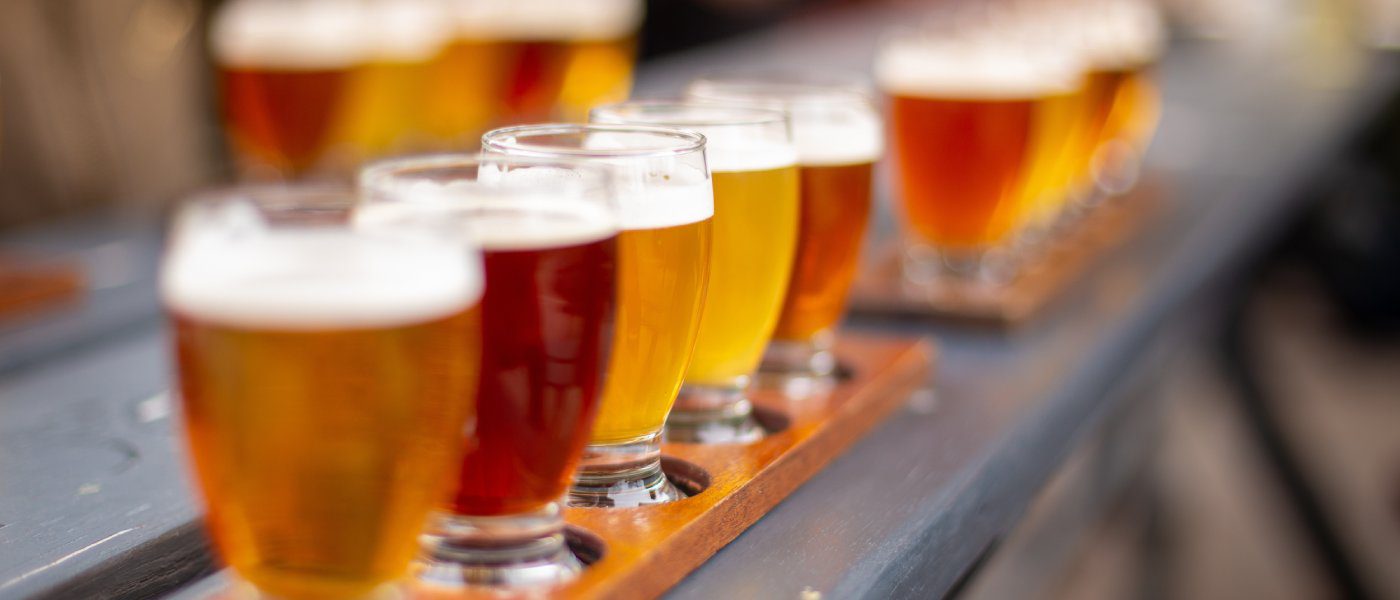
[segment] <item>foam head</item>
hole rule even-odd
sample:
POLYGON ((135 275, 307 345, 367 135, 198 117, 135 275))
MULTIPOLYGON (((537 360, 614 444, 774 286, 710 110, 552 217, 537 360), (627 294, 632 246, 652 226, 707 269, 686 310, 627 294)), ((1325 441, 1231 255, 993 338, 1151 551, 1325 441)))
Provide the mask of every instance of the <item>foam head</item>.
POLYGON ((1125 0, 1106 3, 1092 11, 1082 11, 1077 15, 1081 38, 1086 57, 1093 69, 1120 70, 1138 68, 1154 62, 1161 53, 1165 43, 1165 27, 1157 10, 1147 2, 1125 0))
POLYGON ((912 34, 893 40, 881 49, 875 67, 877 80, 882 88, 891 95, 967 100, 1026 100, 1067 93, 1078 88, 1083 76, 1083 65, 1077 54, 1065 51, 1045 51, 1007 40, 989 39, 937 39, 912 34))
POLYGON ((701 102, 662 102, 636 101, 595 108, 589 115, 592 122, 669 127, 699 133, 705 137, 706 154, 711 172, 737 172, 770 170, 797 165, 797 151, 791 140, 790 124, 785 111, 738 105, 723 105, 701 102))
POLYGON ((344 69, 363 61, 367 54, 362 14, 356 4, 332 0, 235 0, 223 6, 213 18, 210 35, 214 60, 227 67, 290 70, 344 69))
POLYGON ((356 211, 355 220, 359 227, 376 229, 408 219, 429 219, 457 226, 463 235, 487 250, 515 250, 542 249, 582 244, 615 235, 618 228, 616 210, 606 189, 595 186, 581 173, 564 168, 541 166, 509 169, 487 162, 480 166, 475 179, 388 178, 366 185, 367 202, 356 211))
POLYGON ((480 39, 533 40, 602 40, 619 39, 633 35, 641 24, 644 8, 642 0, 455 0, 458 25, 465 36, 480 39))
POLYGON ((434 56, 453 34, 451 13, 439 2, 432 0, 375 0, 365 4, 363 13, 365 34, 372 45, 373 59, 392 62, 421 62, 434 56))
POLYGON ((780 75, 769 81, 764 81, 755 76, 745 78, 701 80, 691 84, 687 95, 701 101, 747 105, 782 109, 790 114, 794 141, 800 162, 805 165, 836 165, 875 162, 883 152, 884 143, 881 118, 870 97, 862 88, 849 84, 818 84, 783 80, 780 75))
POLYGON ((215 217, 239 221, 229 228, 201 229, 186 217, 162 267, 161 289, 165 304, 180 315, 225 325, 258 329, 311 330, 390 327, 425 322, 462 311, 480 300, 484 285, 479 255, 457 241, 412 235, 373 235, 343 227, 308 227, 270 228, 247 209, 215 217))

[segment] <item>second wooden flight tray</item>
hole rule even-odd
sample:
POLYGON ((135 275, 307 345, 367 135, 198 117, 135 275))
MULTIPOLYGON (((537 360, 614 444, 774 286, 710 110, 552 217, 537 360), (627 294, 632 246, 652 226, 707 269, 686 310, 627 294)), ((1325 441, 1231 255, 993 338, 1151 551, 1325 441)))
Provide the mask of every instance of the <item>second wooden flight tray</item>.
POLYGON ((1148 180, 1126 196, 1114 199, 1099 207, 1052 243, 1038 260, 1026 266, 1021 275, 1004 286, 992 289, 948 285, 925 289, 905 283, 902 271, 901 244, 891 243, 876 249, 874 259, 858 277, 851 294, 851 313, 871 316, 928 317, 1008 328, 1029 320, 1077 281, 1100 259, 1140 233, 1159 211, 1162 193, 1159 180, 1148 180))
POLYGON ((658 596, 723 547, 902 404, 909 395, 928 381, 935 353, 929 345, 916 339, 846 335, 839 341, 835 352, 850 374, 828 394, 793 401, 776 392, 760 391, 751 395, 767 426, 777 425, 783 428, 752 444, 734 445, 664 444, 662 452, 673 479, 688 479, 685 485, 708 484, 698 495, 671 504, 636 508, 567 508, 565 517, 584 549, 601 549, 579 579, 562 586, 529 588, 518 593, 468 593, 418 587, 409 596, 438 600, 481 597, 644 598, 658 596))

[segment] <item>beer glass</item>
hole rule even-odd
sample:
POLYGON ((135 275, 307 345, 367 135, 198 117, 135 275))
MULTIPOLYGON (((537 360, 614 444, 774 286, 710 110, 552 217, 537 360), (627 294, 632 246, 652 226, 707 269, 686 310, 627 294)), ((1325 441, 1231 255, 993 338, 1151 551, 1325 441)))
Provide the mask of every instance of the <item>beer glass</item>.
POLYGON ((1000 284, 1015 274, 1012 266, 1004 261, 1006 245, 1023 221, 1026 195, 1034 192, 1030 175, 1037 156, 1035 135, 1038 109, 1046 100, 1074 92, 1083 76, 1075 65, 1059 56, 1041 55, 992 35, 943 36, 923 29, 894 35, 880 49, 876 65, 877 82, 890 99, 890 130, 908 241, 905 256, 905 274, 914 284, 954 284, 1000 284))
POLYGON ((399 159, 370 166, 360 176, 364 207, 359 214, 365 223, 393 223, 403 215, 433 215, 441 222, 455 225, 482 245, 487 285, 481 304, 483 354, 474 433, 468 438, 455 490, 448 505, 430 524, 416 576, 441 584, 522 584, 563 581, 574 576, 582 567, 564 542, 560 503, 593 425, 612 335, 618 224, 611 183, 605 172, 575 162, 447 155, 399 159))
POLYGON ((636 37, 644 13, 644 0, 447 0, 453 12, 456 31, 450 44, 437 60, 430 92, 424 95, 424 107, 438 136, 462 144, 475 143, 480 134, 490 127, 559 118, 582 120, 593 104, 625 100, 630 90, 635 57, 636 37))
POLYGON ((779 320, 760 372, 775 375, 780 384, 792 391, 795 383, 829 378, 836 370, 836 360, 831 351, 835 327, 842 317, 848 292, 854 278, 871 209, 872 171, 884 148, 881 117, 872 99, 854 76, 792 72, 733 73, 705 76, 690 83, 687 96, 699 100, 777 107, 790 113, 799 162, 801 204, 796 259, 779 320))
POLYGON ((667 502, 684 497, 660 469, 660 435, 694 348, 710 267, 713 191, 706 163, 704 138, 696 133, 653 127, 597 125, 530 125, 491 131, 483 137, 483 152, 510 155, 577 158, 608 165, 618 179, 623 232, 619 237, 618 310, 609 369, 601 408, 568 501, 575 506, 633 506, 667 502))
POLYGON ((253 178, 286 179, 304 175, 326 157, 330 150, 353 68, 363 61, 363 37, 361 16, 354 4, 329 0, 234 0, 224 5, 213 17, 210 30, 212 58, 216 64, 224 127, 244 172, 253 178))
POLYGON ((480 351, 479 304, 484 284, 479 252, 436 224, 407 220, 373 233, 352 227, 353 193, 346 188, 235 188, 201 195, 180 209, 161 272, 161 293, 171 321, 185 431, 214 546, 225 563, 260 592, 275 597, 373 597, 406 571, 429 511, 445 497, 447 476, 460 453, 462 431, 470 427, 480 351))
POLYGON ((753 441, 764 433, 754 418, 745 390, 755 372, 775 328, 791 276, 799 222, 799 180, 796 153, 786 112, 771 109, 695 102, 630 102, 594 108, 590 119, 602 123, 660 125, 698 131, 706 137, 706 151, 712 173, 714 193, 714 236, 709 281, 693 356, 684 376, 685 383, 666 425, 666 437, 672 441, 714 443, 753 441))
POLYGON ((337 125, 337 138, 353 151, 356 162, 423 147, 427 142, 425 131, 428 125, 421 107, 427 94, 433 62, 453 33, 449 13, 439 0, 360 0, 358 6, 362 21, 363 59, 351 69, 344 104, 337 125))
POLYGON ((1073 10, 1078 27, 1070 31, 1077 31, 1091 69, 1087 81, 1089 139, 1084 169, 1090 182, 1105 194, 1123 193, 1136 182, 1141 156, 1153 137, 1160 113, 1160 95, 1151 72, 1162 51, 1165 36, 1160 15, 1151 3, 1141 0, 1105 0, 1086 3, 1073 10))

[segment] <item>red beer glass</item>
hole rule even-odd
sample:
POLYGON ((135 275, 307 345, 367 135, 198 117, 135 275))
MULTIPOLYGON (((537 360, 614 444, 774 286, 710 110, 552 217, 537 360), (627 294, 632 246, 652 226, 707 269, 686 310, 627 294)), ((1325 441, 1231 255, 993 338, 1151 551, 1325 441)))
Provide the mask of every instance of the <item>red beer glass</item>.
POLYGON ((417 576, 437 583, 507 585, 561 581, 570 578, 582 567, 564 542, 560 503, 589 435, 599 399, 612 335, 618 221, 607 173, 574 162, 448 155, 394 160, 373 165, 361 173, 362 215, 366 220, 390 222, 405 215, 430 214, 457 225, 482 248, 488 286, 482 301, 482 359, 476 421, 467 438, 456 490, 427 532, 417 576))

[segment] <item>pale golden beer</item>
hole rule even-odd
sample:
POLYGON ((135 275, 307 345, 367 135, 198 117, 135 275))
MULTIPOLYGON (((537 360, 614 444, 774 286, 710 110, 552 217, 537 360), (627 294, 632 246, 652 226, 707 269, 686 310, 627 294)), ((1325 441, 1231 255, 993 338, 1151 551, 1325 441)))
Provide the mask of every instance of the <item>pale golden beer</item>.
POLYGON ((742 387, 758 366, 764 348, 775 329, 790 276, 795 252, 799 214, 798 171, 791 155, 777 148, 728 162, 717 158, 713 163, 715 198, 715 236, 710 286, 691 364, 686 373, 686 383, 718 387, 742 387))
POLYGON ((752 439, 762 433, 753 422, 743 393, 775 328, 790 277, 796 248, 800 205, 797 157, 786 116, 782 111, 698 103, 632 102, 601 107, 591 112, 591 119, 598 122, 672 126, 704 133, 714 189, 714 234, 709 281, 693 355, 685 374, 685 385, 667 427, 673 440, 695 435, 695 440, 752 439), (676 424, 699 419, 705 424, 682 431, 676 424), (699 433, 717 425, 715 434, 699 433))
POLYGON ((784 305, 762 368, 766 371, 794 376, 827 376, 835 370, 835 359, 829 352, 834 339, 833 330, 844 312, 846 297, 855 275, 872 205, 874 163, 883 154, 883 123, 871 98, 853 78, 786 73, 755 73, 708 76, 690 83, 688 95, 699 100, 777 107, 790 112, 799 161, 801 201, 798 246, 784 305))
POLYGON ((428 92, 423 96, 432 136, 456 146, 471 145, 484 130, 497 126, 561 118, 571 120, 583 119, 592 105, 625 99, 630 91, 635 56, 636 36, 643 15, 642 0, 446 0, 454 13, 455 34, 434 62, 428 92))
POLYGON ((431 238, 412 229, 372 236, 348 228, 346 208, 334 209, 278 193, 262 212, 241 193, 193 204, 182 212, 162 274, 162 295, 174 324, 174 341, 188 441, 214 544, 224 562, 261 592, 278 597, 359 597, 402 576, 417 548, 417 538, 431 509, 443 500, 472 412, 481 349, 477 306, 483 290, 480 257, 461 244, 431 238))
POLYGON ((937 275, 986 280, 1001 279, 1004 275, 989 273, 983 260, 987 252, 1010 243, 1036 190, 1033 178, 1036 164, 1046 153, 1037 147, 1037 127, 1051 114, 1045 109, 1055 98, 1074 93, 1082 74, 1075 64, 991 40, 947 40, 911 35, 894 40, 883 48, 877 63, 877 80, 891 99, 890 125, 906 228, 912 243, 910 256, 920 277, 937 275))
POLYGON ((271 179, 298 177, 318 166, 332 150, 354 68, 364 60, 360 13, 350 4, 326 0, 232 0, 215 13, 210 29, 211 51, 218 70, 218 87, 225 129, 243 173, 251 177, 271 179))
POLYGON ((659 471, 659 433, 676 397, 693 350, 710 272, 713 205, 713 191, 705 166, 704 139, 695 134, 661 128, 596 125, 540 125, 500 129, 484 136, 484 152, 524 156, 573 157, 608 166, 618 179, 621 231, 618 241, 617 310, 610 365, 605 381, 603 398, 584 459, 569 499, 572 505, 625 506, 660 503, 683 497, 659 471))
POLYGON ((1039 100, 1034 108, 1031 147, 1032 158, 1016 227, 1021 230, 1045 231, 1054 224, 1071 199, 1081 192, 1078 185, 1082 180, 1082 170, 1086 160, 1088 142, 1092 137, 1088 121, 1089 99, 1087 77, 1079 77, 1077 86, 1064 92, 1047 96, 1039 100))
POLYGON ((340 116, 338 136, 353 152, 353 158, 359 162, 393 153, 417 149, 427 145, 427 130, 434 126, 422 105, 429 97, 435 57, 442 53, 453 32, 449 13, 437 0, 366 0, 359 4, 364 50, 362 59, 350 73, 344 109, 340 116))
POLYGON ((593 428, 592 444, 614 444, 632 442, 659 433, 680 388, 683 372, 692 355, 708 278, 712 235, 712 219, 708 217, 680 224, 625 229, 619 237, 618 308, 612 355, 602 406, 593 428))
POLYGON ((1078 11, 1081 42, 1090 72, 1086 86, 1089 104, 1086 108, 1090 135, 1088 153, 1084 167, 1085 177, 1108 193, 1122 192, 1133 184, 1141 155, 1151 141, 1160 115, 1160 94, 1150 73, 1164 46, 1164 34, 1160 16, 1151 4, 1142 0, 1114 0, 1083 7, 1078 11))

